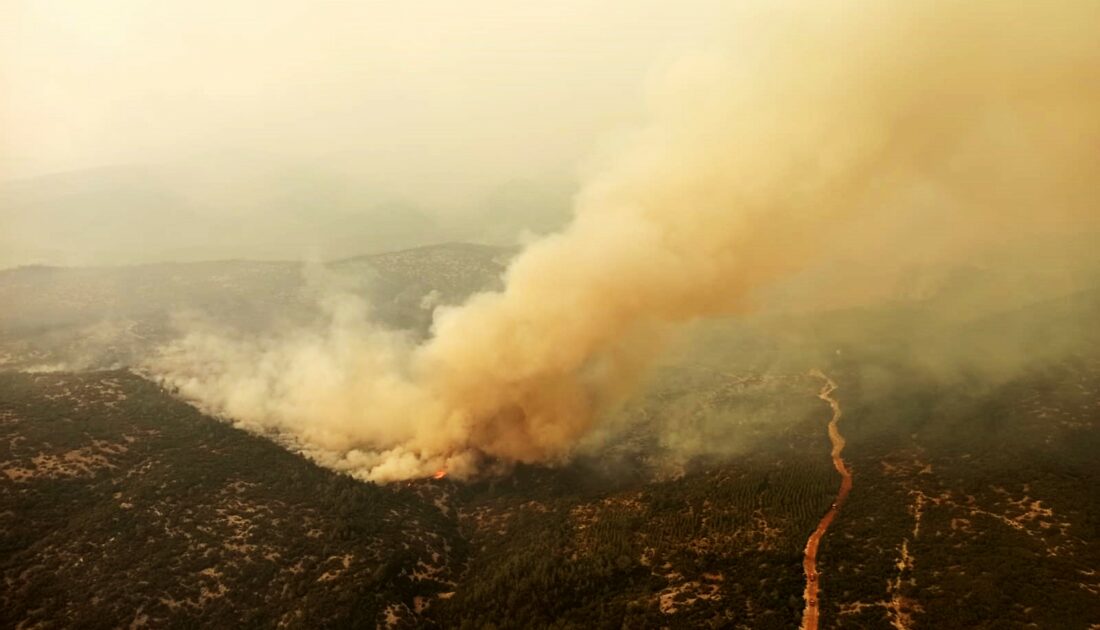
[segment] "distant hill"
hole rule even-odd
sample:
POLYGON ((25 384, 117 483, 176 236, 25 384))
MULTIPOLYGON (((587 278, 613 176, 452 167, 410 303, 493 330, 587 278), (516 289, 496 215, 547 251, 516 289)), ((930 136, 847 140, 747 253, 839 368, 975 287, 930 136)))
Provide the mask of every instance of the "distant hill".
POLYGON ((36 266, 0 270, 0 369, 58 365, 73 367, 105 367, 125 365, 176 333, 175 317, 201 317, 221 325, 256 331, 284 321, 309 317, 316 309, 316 296, 330 290, 347 291, 364 297, 372 306, 375 316, 390 326, 424 332, 430 322, 432 305, 458 302, 473 292, 497 287, 512 250, 471 244, 446 244, 358 257, 315 266, 297 262, 221 261, 79 268, 36 266))
POLYGON ((226 253, 256 259, 307 256, 326 251, 336 258, 358 252, 408 247, 447 239, 437 218, 417 207, 371 190, 360 189, 305 168, 289 173, 271 164, 227 187, 224 174, 215 167, 201 163, 176 164, 120 166, 74 171, 0 182, 0 268, 30 262, 69 265, 114 264, 168 260, 197 261, 226 257, 226 253))

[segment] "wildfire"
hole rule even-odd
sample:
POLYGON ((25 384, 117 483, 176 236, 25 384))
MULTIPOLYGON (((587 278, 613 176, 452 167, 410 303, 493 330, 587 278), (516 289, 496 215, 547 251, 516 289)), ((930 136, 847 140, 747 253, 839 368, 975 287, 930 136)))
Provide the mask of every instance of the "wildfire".
POLYGON ((437 480, 442 479, 447 476, 447 470, 441 469, 432 474, 432 478, 437 480))

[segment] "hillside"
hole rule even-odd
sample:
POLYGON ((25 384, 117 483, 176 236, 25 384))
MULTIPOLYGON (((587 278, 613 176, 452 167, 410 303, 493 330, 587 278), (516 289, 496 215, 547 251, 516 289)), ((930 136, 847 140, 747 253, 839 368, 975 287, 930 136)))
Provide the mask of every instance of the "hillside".
MULTIPOLYGON (((828 411, 815 399, 816 382, 804 376, 691 379, 654 397, 631 428, 634 437, 557 468, 520 467, 507 475, 469 484, 429 480, 381 487, 353 481, 199 413, 128 371, 0 376, 2 543, 4 625, 44 622, 48 625, 220 625, 242 621, 250 627, 425 627, 652 627, 668 625, 788 629, 801 615, 801 546, 836 490, 823 429, 828 411), (658 416, 703 391, 713 416, 751 433, 754 416, 738 412, 746 397, 785 401, 758 440, 748 440, 739 454, 705 453, 684 461, 662 441, 658 416)), ((993 390, 969 391, 914 379, 887 397, 866 390, 858 371, 835 365, 856 487, 821 549, 824 627, 884 627, 900 618, 910 627, 983 627, 982 618, 1023 626, 1085 628, 1100 617, 1095 491, 1100 363, 1066 364, 993 390)))
POLYGON ((433 305, 453 303, 474 292, 497 286, 511 252, 500 248, 463 244, 449 244, 360 257, 314 266, 291 262, 226 261, 91 268, 24 267, 0 271, 0 356, 0 369, 86 369, 131 365, 196 321, 255 332, 318 317, 319 300, 327 293, 346 292, 360 297, 370 304, 376 317, 389 326, 427 331, 433 305))

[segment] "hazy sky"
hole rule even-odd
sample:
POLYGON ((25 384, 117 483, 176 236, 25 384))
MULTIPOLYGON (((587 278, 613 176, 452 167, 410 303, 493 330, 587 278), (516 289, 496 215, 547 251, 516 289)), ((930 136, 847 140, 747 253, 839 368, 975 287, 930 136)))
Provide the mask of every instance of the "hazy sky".
MULTIPOLYGON (((364 182, 382 182, 395 193, 444 203, 455 195, 472 195, 513 178, 538 178, 572 171, 599 136, 636 113, 648 68, 659 60, 704 43, 720 9, 718 0, 517 1, 513 0, 437 0, 334 2, 223 0, 0 0, 0 58, 2 62, 2 177, 8 179, 102 166, 209 160, 305 164, 364 182)), ((247 177, 249 169, 239 164, 229 169, 247 177)))

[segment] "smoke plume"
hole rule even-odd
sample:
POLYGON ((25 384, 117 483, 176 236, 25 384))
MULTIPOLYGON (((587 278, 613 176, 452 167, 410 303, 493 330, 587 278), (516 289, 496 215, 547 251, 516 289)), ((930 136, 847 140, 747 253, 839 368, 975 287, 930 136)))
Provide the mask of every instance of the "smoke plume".
POLYGON ((832 2, 741 11, 727 52, 704 51, 662 68, 650 89, 650 122, 595 162, 567 229, 529 245, 509 266, 502 291, 477 294, 459 307, 437 307, 430 339, 420 342, 371 324, 367 306, 345 295, 329 299, 325 327, 246 341, 198 331, 165 349, 151 369, 201 406, 255 430, 279 434, 316 459, 365 479, 387 481, 428 475, 440 468, 463 477, 493 462, 535 462, 559 459, 635 386, 673 326, 693 320, 748 311, 761 291, 805 269, 841 258, 871 260, 886 268, 921 260, 963 260, 997 251, 1001 244, 1095 229, 1100 185, 1100 36, 1100 3, 1084 2, 832 2))

